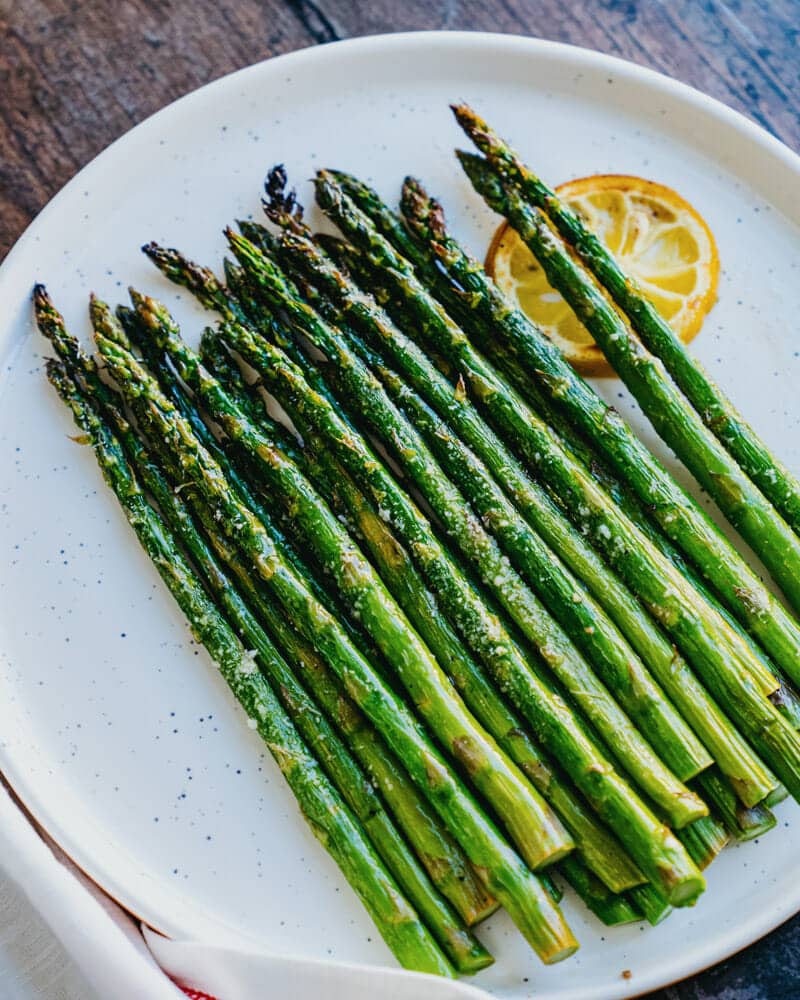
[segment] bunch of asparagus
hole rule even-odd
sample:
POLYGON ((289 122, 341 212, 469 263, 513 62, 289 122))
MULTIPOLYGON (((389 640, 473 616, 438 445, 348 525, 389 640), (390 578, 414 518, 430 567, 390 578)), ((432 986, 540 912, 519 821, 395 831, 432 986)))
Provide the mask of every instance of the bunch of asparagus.
MULTIPOLYGON (((474 973, 493 961, 471 929, 502 905, 543 962, 559 962, 578 948, 559 906, 561 877, 605 925, 663 920, 675 906, 692 906, 705 887, 702 871, 729 841, 755 838, 776 824, 770 807, 787 794, 800 798, 800 627, 682 488, 449 234, 441 207, 415 180, 406 179, 399 215, 351 175, 325 169, 316 175, 316 202, 342 235, 314 235, 279 166, 268 177, 263 204, 272 229, 250 221, 230 230, 224 281, 176 251, 150 244, 143 249, 167 278, 189 289, 219 320, 192 350, 164 305, 137 291, 116 312, 93 298, 90 312, 99 359, 85 353, 40 285, 34 293, 37 322, 56 350, 47 374, 84 434, 141 543, 281 769, 306 819, 367 908, 399 963, 443 975, 474 973), (272 419, 269 400, 279 403, 289 421, 272 419)), ((800 485, 763 445, 577 216, 467 107, 455 115, 483 155, 457 154, 476 190, 516 228, 666 440, 764 560, 798 610, 800 485)))

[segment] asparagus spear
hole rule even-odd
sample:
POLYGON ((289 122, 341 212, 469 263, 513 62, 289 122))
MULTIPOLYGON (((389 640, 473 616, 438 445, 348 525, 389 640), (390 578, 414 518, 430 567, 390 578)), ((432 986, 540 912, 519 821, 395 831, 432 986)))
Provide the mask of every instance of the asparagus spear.
MULTIPOLYGON (((698 505, 678 486, 628 428, 571 369, 530 323, 516 323, 516 312, 512 311, 512 322, 502 326, 504 342, 531 373, 534 363, 546 374, 537 377, 540 385, 602 453, 616 471, 632 488, 668 536, 675 541, 702 572, 730 609, 759 640, 780 667, 796 680, 800 674, 797 655, 800 648, 800 626, 780 605, 698 505), (605 424, 598 423, 604 414, 605 424)), ((462 162, 491 196, 499 207, 509 200, 501 183, 484 161, 464 154, 462 162)), ((717 495, 724 486, 730 486, 730 503, 736 503, 737 483, 725 474, 712 491, 717 495)), ((521 198, 512 191, 511 198, 524 214, 528 211, 521 198)), ((754 508, 756 516, 761 508, 758 504, 754 508)))
MULTIPOLYGON (((540 652, 551 669, 588 716, 630 774, 678 826, 706 813, 704 804, 685 789, 659 760, 562 630, 511 567, 508 560, 437 465, 421 438, 390 400, 378 382, 350 350, 339 333, 294 296, 275 265, 244 238, 232 237, 232 246, 254 282, 258 280, 264 292, 278 298, 287 317, 299 327, 311 343, 326 355, 337 373, 340 394, 349 396, 355 411, 386 444, 417 485, 462 553, 475 563, 486 586, 505 607, 518 627, 540 652)), ((304 404, 303 414, 295 418, 299 371, 282 371, 279 354, 240 326, 225 332, 234 346, 261 374, 295 420, 309 419, 310 408, 304 404), (293 382, 292 400, 283 399, 289 380, 293 382)), ((419 531, 419 515, 385 472, 374 476, 391 483, 379 489, 393 492, 392 504, 399 504, 403 509, 393 517, 404 517, 412 530, 419 531)), ((361 467, 376 462, 366 446, 352 434, 347 456, 361 467)))
POLYGON ((404 967, 452 977, 450 964, 386 870, 358 823, 301 739, 263 676, 253 668, 250 656, 207 594, 153 508, 148 505, 125 459, 124 452, 59 363, 51 360, 47 366, 48 377, 72 413, 78 426, 89 437, 104 476, 118 498, 128 520, 165 583, 189 621, 196 638, 206 647, 252 724, 261 735, 289 785, 314 834, 327 849, 365 905, 389 947, 404 967))
MULTIPOLYGON (((383 367, 379 373, 385 389, 422 438, 454 484, 460 488, 529 586, 538 591, 550 612, 591 661, 600 668, 606 684, 673 773, 685 780, 711 763, 711 758, 658 688, 645 667, 603 611, 529 525, 503 493, 480 458, 450 433, 435 413, 406 386, 402 379, 383 367)), ((382 318, 373 301, 347 284, 346 280, 307 239, 307 234, 287 209, 287 198, 273 187, 273 198, 267 206, 268 215, 286 229, 285 246, 293 258, 300 256, 314 273, 325 277, 328 286, 348 308, 348 313, 362 318, 385 339, 393 340, 394 329, 382 318)), ((397 421, 391 415, 378 419, 398 440, 397 421)), ((425 494, 434 508, 438 509, 429 494, 425 494)), ((424 483, 416 483, 424 491, 424 483)))
MULTIPOLYGON (((433 879, 459 909, 470 924, 482 919, 496 908, 496 903, 476 881, 457 845, 440 826, 437 817, 416 794, 396 765, 374 758, 381 749, 363 732, 359 737, 362 763, 368 764, 371 776, 390 798, 406 833, 433 879)), ((256 499, 212 438, 210 439, 204 424, 200 418, 196 431, 205 445, 225 468, 228 476, 235 479, 244 502, 268 528, 274 540, 290 553, 285 539, 275 525, 274 520, 256 499)), ((186 408, 185 397, 170 370, 163 366, 159 376, 168 383, 173 398, 184 412, 192 416, 193 406, 186 408)), ((336 714, 351 719, 355 709, 345 707, 346 696, 340 691, 334 695, 328 695, 328 704, 341 710, 336 714)), ((206 355, 213 353, 216 365, 221 364, 216 337, 209 337, 207 332, 202 339, 206 355)), ((319 591, 303 562, 294 557, 294 565, 317 596, 319 591)), ((151 366, 155 360, 152 340, 142 347, 150 347, 151 366)), ((262 407, 257 406, 255 419, 266 418, 262 407)), ((271 625, 274 632, 280 620, 273 615, 271 625)), ((317 658, 315 678, 319 679, 320 665, 317 658)), ((280 429, 270 422, 272 432, 279 434, 280 429)), ((198 422, 195 410, 192 426, 198 422)), ((241 377, 238 373, 237 385, 241 386, 241 377)), ((227 367, 229 377, 233 369, 227 367)))
MULTIPOLYGON (((336 615, 352 640, 373 664, 385 665, 377 648, 365 631, 343 612, 342 607, 308 570, 292 545, 261 502, 256 498, 245 480, 231 463, 169 366, 163 353, 157 350, 133 311, 119 306, 117 313, 127 334, 142 353, 165 393, 189 423, 194 433, 216 461, 225 467, 230 484, 243 502, 267 528, 273 539, 291 561, 317 599, 332 613, 336 615)), ((97 331, 124 346, 125 340, 119 341, 120 326, 95 303, 92 309, 93 324, 97 331)), ((273 428, 282 449, 290 454, 297 444, 289 433, 274 423, 273 428)))
POLYGON ((349 475, 325 450, 322 442, 312 440, 309 444, 308 466, 315 482, 319 484, 338 512, 353 521, 382 578, 403 608, 473 712, 554 808, 574 838, 577 846, 589 867, 616 894, 642 881, 641 875, 609 832, 596 821, 581 802, 542 756, 527 734, 522 722, 485 679, 480 668, 443 615, 434 595, 429 591, 409 555, 349 475))
MULTIPOLYGON (((408 178, 404 186, 404 210, 420 242, 414 241, 404 226, 373 190, 349 175, 335 172, 331 174, 385 236, 415 267, 443 303, 485 347, 538 412, 607 490, 640 527, 652 529, 649 522, 641 522, 641 509, 632 504, 632 495, 608 474, 555 405, 556 396, 547 397, 548 380, 539 386, 528 377, 514 354, 492 332, 486 321, 508 329, 512 344, 517 334, 532 326, 522 312, 513 309, 493 283, 488 280, 479 263, 468 256, 447 232, 441 207, 426 195, 417 182, 408 178)), ((717 581, 729 586, 725 598, 733 605, 739 604, 741 596, 752 595, 736 610, 777 656, 796 661, 799 635, 791 619, 727 542, 712 530, 707 542, 720 556, 720 543, 728 556, 718 564, 717 581), (778 619, 778 628, 762 620, 757 605, 771 606, 772 617, 778 619), (737 563, 742 579, 736 577, 737 563), (747 586, 744 591, 740 585, 743 579, 747 586)), ((627 444, 665 488, 673 490, 667 510, 681 509, 687 517, 700 516, 692 530, 707 528, 702 512, 629 433, 627 444)), ((581 412, 594 414, 590 424, 607 432, 626 433, 626 427, 607 426, 605 404, 582 382, 573 386, 587 392, 581 403, 581 412)), ((766 694, 776 689, 774 681, 751 656, 752 674, 766 694)), ((561 378, 574 376, 568 365, 559 369, 561 378)), ((337 243, 335 248, 338 258, 346 248, 337 243)), ((664 536, 655 536, 656 542, 664 549, 664 536)), ((760 655, 750 640, 750 650, 757 659, 760 655)), ((349 264, 353 254, 344 252, 349 264)), ((553 362, 557 365, 560 356, 556 353, 553 362)), ((546 369, 546 359, 539 359, 546 369)))
MULTIPOLYGON (((564 809, 574 820, 576 840, 580 845, 579 832, 585 839, 587 857, 600 857, 604 873, 613 872, 615 863, 623 874, 619 891, 610 891, 583 861, 572 855, 562 859, 557 868, 585 904, 606 926, 615 926, 639 919, 639 914, 620 891, 639 882, 641 878, 606 832, 600 828, 537 754, 516 722, 516 727, 506 738, 512 747, 528 745, 528 752, 522 751, 518 763, 532 779, 539 778, 539 784, 547 786, 553 799, 570 804, 564 809)), ((274 635, 280 636, 279 643, 294 652, 292 658, 295 663, 302 662, 315 676, 326 669, 313 651, 303 647, 289 625, 275 609, 266 604, 259 594, 251 598, 251 606, 260 608, 260 617, 268 619, 274 635)), ((342 706, 342 695, 329 683, 324 686, 325 698, 319 702, 333 716, 342 720, 339 724, 349 733, 356 731, 374 736, 371 730, 364 730, 360 715, 354 707, 342 706)), ((392 769, 385 756, 371 754, 368 773, 389 800, 396 799, 397 772, 392 769)), ((253 582, 244 564, 239 561, 238 575, 243 585, 253 589, 253 582)), ((418 811, 423 802, 410 805, 412 828, 418 827, 418 811)), ((464 967, 467 963, 454 962, 458 971, 475 971, 464 967)), ((464 650, 459 646, 461 661, 465 656, 464 650)), ((383 522, 376 516, 376 521, 383 526, 383 522)), ((554 894, 557 903, 561 896, 554 894)), ((497 700, 495 695, 486 700, 497 700)), ((472 962, 477 960, 470 954, 472 962)))
MULTIPOLYGON (((496 681, 511 693, 537 730, 539 738, 548 744, 554 742, 573 779, 601 814, 612 817, 611 824, 623 828, 627 848, 646 874, 648 868, 675 900, 688 901, 698 892, 697 874, 667 829, 659 825, 588 739, 581 725, 560 698, 554 698, 547 685, 522 657, 517 646, 447 556, 426 521, 371 454, 336 415, 328 401, 308 391, 298 370, 283 358, 279 376, 285 390, 291 380, 292 416, 298 422, 300 406, 305 422, 319 431, 387 515, 402 520, 413 542, 412 549, 434 590, 447 596, 451 614, 477 655, 490 662, 496 681), (596 762, 587 772, 588 757, 596 762)), ((248 331, 238 328, 228 333, 236 337, 236 350, 243 350, 248 331)), ((259 346, 278 361, 279 354, 262 340, 259 346)), ((281 392, 282 403, 287 406, 288 398, 281 392)))
POLYGON ((372 781, 376 785, 428 874, 439 890, 450 900, 470 927, 497 910, 497 903, 480 883, 460 849, 442 827, 439 819, 409 781, 399 763, 388 753, 380 737, 345 693, 317 653, 299 638, 285 618, 254 581, 247 565, 218 531, 210 536, 218 554, 232 567, 250 602, 279 645, 303 673, 315 698, 340 730, 372 781))
MULTIPOLYGON (((800 698, 784 674, 711 590, 706 582, 698 576, 698 571, 686 561, 682 553, 648 518, 639 500, 608 471, 589 450, 564 418, 532 383, 517 360, 498 343, 486 344, 489 355, 508 376, 519 391, 526 393, 534 408, 559 436, 573 454, 614 499, 624 512, 670 560, 737 633, 742 641, 747 644, 752 658, 751 665, 758 665, 751 672, 754 680, 796 730, 800 727, 800 698)), ((472 329, 473 310, 460 310, 446 291, 440 297, 443 301, 450 302, 467 328, 472 329)), ((335 251, 341 256, 353 256, 338 245, 335 251)), ((613 615, 613 609, 606 608, 613 615)))
MULTIPOLYGON (((488 290, 490 303, 496 304, 501 298, 475 261, 471 261, 447 234, 439 206, 431 199, 430 204, 438 218, 431 227, 433 239, 427 248, 414 240, 398 216, 382 201, 377 193, 355 177, 341 172, 331 171, 333 177, 399 253, 410 261, 440 301, 463 323, 466 330, 481 337, 481 323, 473 304, 488 290), (446 269, 452 259, 457 267, 467 265, 460 275, 470 294, 465 296, 461 288, 448 282, 430 246, 441 253, 449 246, 444 264, 446 269)), ((530 379, 514 356, 493 336, 483 344, 490 357, 497 363, 572 452, 615 499, 622 508, 683 571, 747 643, 753 656, 763 663, 764 671, 753 670, 753 677, 795 728, 800 728, 800 702, 775 665, 766 660, 763 652, 697 576, 670 542, 654 528, 629 490, 619 483, 587 448, 561 413, 530 379), (781 688, 775 691, 775 680, 770 674, 776 675, 781 688)), ((354 248, 335 238, 323 235, 320 239, 337 260, 344 260, 355 275, 363 275, 364 269, 354 248)), ((414 217, 420 199, 428 200, 418 183, 410 178, 405 181, 403 199, 410 217, 414 217)), ((635 635, 630 635, 614 611, 625 603, 611 600, 605 607, 646 662, 650 662, 646 651, 637 646, 635 635)), ((505 308, 494 317, 496 321, 511 321, 505 308)), ((594 594, 600 601, 611 591, 605 587, 594 594)))
MULTIPOLYGON (((790 683, 782 672, 713 592, 671 540, 667 538, 647 516, 640 502, 589 450, 548 400, 535 388, 517 360, 499 344, 494 344, 489 351, 490 356, 507 375, 518 390, 525 393, 535 409, 559 436, 573 454, 613 498, 624 512, 670 560, 737 633, 750 650, 753 679, 796 729, 800 724, 800 702, 790 683)), ((460 317, 467 327, 471 327, 469 311, 461 313, 460 317)))
MULTIPOLYGON (((236 575, 251 605, 292 661, 303 668, 314 696, 338 727, 372 780, 379 788, 405 835, 434 884, 450 901, 469 926, 483 920, 497 908, 497 904, 477 878, 460 848, 443 827, 438 816, 416 790, 396 761, 391 758, 378 735, 352 703, 319 656, 300 640, 287 621, 256 585, 248 566, 218 532, 207 511, 201 507, 205 514, 204 522, 219 557, 225 561, 236 575)), ((159 380, 163 389, 196 429, 206 447, 223 467, 232 485, 238 483, 241 497, 287 554, 291 552, 288 544, 263 506, 259 503, 207 429, 172 372, 166 365, 159 365, 159 380)), ((293 563, 309 587, 313 582, 307 567, 296 556, 293 563)), ((151 367, 159 359, 151 353, 151 367)), ((143 346, 153 346, 149 339, 143 346)))
POLYGON ((545 867, 574 846, 555 815, 491 738, 469 714, 443 672, 346 531, 296 465, 272 444, 262 425, 256 428, 221 386, 202 368, 196 355, 187 348, 162 306, 149 299, 137 297, 137 310, 171 356, 183 379, 192 387, 229 435, 249 451, 263 481, 291 506, 292 515, 320 561, 392 665, 416 707, 441 742, 468 773, 472 782, 494 807, 528 863, 534 868, 545 867))
POLYGON ((663 362, 666 369, 709 429, 725 447, 747 475, 780 512, 795 532, 800 532, 800 481, 772 453, 648 300, 634 279, 625 273, 603 244, 545 182, 523 163, 518 154, 465 104, 453 108, 458 122, 478 147, 507 178, 519 186, 527 201, 545 213, 563 239, 575 250, 579 258, 626 316, 646 347, 663 362))
MULTIPOLYGON (((330 714, 353 746, 358 757, 391 805, 397 819, 433 882, 450 900, 469 926, 483 919, 496 909, 497 904, 478 881, 465 856, 443 828, 438 817, 419 796, 405 775, 389 757, 380 739, 333 680, 320 660, 305 647, 306 655, 300 662, 308 664, 314 692, 332 708, 330 714)), ((41 330, 51 341, 70 369, 77 372, 107 408, 113 399, 108 389, 98 378, 93 360, 81 350, 76 339, 67 333, 61 317, 42 290, 37 293, 37 316, 41 330)), ((150 361, 158 367, 162 386, 187 417, 206 446, 225 467, 229 477, 238 482, 246 504, 255 506, 260 520, 268 526, 274 539, 287 550, 285 542, 262 506, 258 505, 199 416, 172 372, 152 351, 150 361)), ((105 305, 92 297, 90 312, 95 330, 124 345, 128 340, 105 305)), ((221 555, 238 575, 241 585, 252 599, 258 598, 249 569, 229 546, 221 555)), ((292 656, 301 648, 296 636, 280 615, 272 611, 271 626, 274 634, 277 624, 284 627, 283 643, 287 634, 296 641, 288 649, 292 656)), ((306 568, 295 557, 295 565, 307 583, 311 582, 306 568)), ((127 329, 136 335, 136 327, 126 313, 127 329)), ((213 532, 216 525, 206 516, 206 526, 213 532)), ((213 537, 219 554, 220 535, 213 537)), ((148 340, 143 347, 152 346, 148 340)))
POLYGON ((236 543, 304 637, 315 645, 356 702, 379 730, 467 854, 491 893, 500 901, 541 959, 549 963, 568 957, 578 946, 549 895, 497 830, 423 732, 406 707, 373 670, 336 621, 313 596, 249 510, 236 500, 227 486, 222 469, 203 448, 152 379, 131 355, 103 337, 95 338, 116 382, 155 436, 159 434, 181 465, 184 474, 206 498, 226 535, 236 543))
POLYGON ((674 702, 730 778, 749 787, 746 798, 757 801, 774 785, 774 780, 700 685, 688 667, 639 604, 547 496, 527 475, 523 468, 484 421, 465 394, 457 392, 418 346, 398 329, 390 320, 305 238, 286 235, 282 246, 290 262, 305 271, 338 301, 345 317, 357 321, 370 339, 369 348, 351 329, 349 336, 359 353, 385 381, 390 369, 384 359, 388 357, 402 372, 406 383, 402 396, 411 399, 412 388, 439 414, 484 461, 534 529, 557 551, 612 617, 649 666, 674 702))
MULTIPOLYGON (((698 669, 711 692, 793 794, 800 794, 800 739, 754 685, 749 672, 760 666, 730 627, 626 516, 618 510, 582 467, 520 397, 505 382, 415 278, 411 265, 404 261, 323 171, 318 177, 317 192, 323 207, 348 235, 363 245, 366 256, 377 266, 415 319, 415 333, 428 340, 462 371, 477 400, 516 451, 546 481, 565 510, 667 630, 698 669)), ((604 407, 604 437, 620 424, 619 417, 604 407)))
POLYGON ((641 406, 661 438, 670 446, 766 565, 796 609, 800 609, 800 540, 707 428, 671 380, 659 359, 652 355, 634 335, 579 265, 575 263, 540 211, 528 205, 515 185, 486 183, 485 176, 497 178, 487 160, 463 154, 460 160, 476 189, 493 209, 507 215, 542 267, 551 285, 561 292, 641 406))
MULTIPOLYGON (((230 545, 225 545, 212 516, 195 495, 191 495, 194 505, 200 507, 205 527, 218 554, 235 573, 252 606, 258 610, 262 619, 268 618, 272 635, 279 633, 281 645, 294 662, 305 666, 313 694, 339 727, 372 781, 376 783, 433 883, 452 903, 469 926, 483 919, 497 908, 497 904, 477 878, 465 855, 443 827, 437 815, 419 795, 403 771, 388 754, 380 738, 361 715, 318 657, 303 645, 285 620, 256 588, 248 567, 230 545)), ((238 483, 245 502, 267 527, 275 541, 289 551, 286 541, 262 506, 255 499, 205 425, 172 372, 153 351, 150 360, 158 366, 162 387, 189 417, 206 446, 225 468, 230 479, 238 483)), ((91 309, 94 328, 118 338, 119 333, 106 306, 93 300, 91 309)), ((305 565, 292 553, 294 565, 309 585, 312 581, 305 565)), ((149 340, 143 341, 139 330, 135 339, 146 348, 154 346, 149 340)), ((90 359, 81 354, 80 361, 85 371, 90 364, 90 359)), ((106 390, 100 383, 98 390, 106 390)))
POLYGON ((472 974, 493 963, 492 957, 470 932, 433 885, 401 837, 369 781, 320 710, 298 681, 284 658, 280 656, 254 615, 201 536, 188 509, 117 410, 107 411, 112 419, 112 426, 142 484, 155 501, 169 529, 183 545, 202 575, 209 590, 277 694, 284 709, 342 797, 363 827, 378 854, 457 971, 462 974, 472 974))
POLYGON ((365 541, 382 578, 440 662, 474 714, 556 810, 573 836, 585 861, 559 869, 588 907, 610 926, 636 918, 634 909, 617 893, 642 881, 641 875, 612 836, 596 821, 534 747, 521 722, 506 706, 483 677, 478 667, 441 614, 436 600, 426 587, 408 556, 346 472, 331 459, 324 449, 307 440, 305 466, 314 481, 341 516, 357 526, 359 537, 365 541), (597 876, 612 890, 597 885, 597 876))
POLYGON ((532 587, 536 584, 549 609, 588 659, 601 670, 606 684, 667 766, 682 780, 689 779, 711 764, 711 758, 656 685, 643 663, 626 643, 609 618, 552 551, 534 534, 473 452, 460 442, 433 410, 411 391, 397 374, 382 365, 377 372, 385 389, 424 439, 448 476, 462 490, 483 522, 503 544, 504 551, 532 587))

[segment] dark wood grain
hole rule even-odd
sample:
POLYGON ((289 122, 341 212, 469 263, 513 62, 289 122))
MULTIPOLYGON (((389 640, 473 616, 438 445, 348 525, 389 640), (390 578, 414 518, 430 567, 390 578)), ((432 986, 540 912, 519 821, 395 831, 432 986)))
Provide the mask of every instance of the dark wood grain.
MULTIPOLYGON (((747 114, 796 150, 800 147, 800 0, 533 0, 374 0, 370 3, 341 0, 182 0, 0 0, 0 259, 32 218, 80 167, 131 126, 179 96, 236 68, 300 47, 366 34, 427 29, 471 29, 525 34, 586 46, 646 65, 691 84, 747 114)), ((776 1000, 800 997, 800 918, 743 954, 690 981, 653 995, 652 1000, 776 1000)))
POLYGON ((132 125, 180 95, 233 69, 299 47, 368 33, 432 28, 489 30, 530 34, 582 45, 624 57, 682 79, 746 113, 796 149, 800 145, 798 36, 800 29, 800 4, 795 0, 743 0, 736 2, 581 0, 457 0, 355 3, 348 0, 260 0, 197 0, 191 4, 158 0, 0 0, 0 258, 33 216, 84 163, 132 125))

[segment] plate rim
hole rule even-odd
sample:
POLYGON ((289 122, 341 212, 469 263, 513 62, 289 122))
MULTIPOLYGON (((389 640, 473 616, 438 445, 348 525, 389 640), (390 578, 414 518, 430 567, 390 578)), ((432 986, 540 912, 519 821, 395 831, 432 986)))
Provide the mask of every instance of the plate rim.
MULTIPOLYGON (((640 83, 704 114, 755 145, 800 181, 800 155, 749 117, 689 85, 631 61, 575 45, 514 34, 473 31, 414 31, 369 35, 309 46, 265 59, 214 79, 160 108, 117 138, 82 167, 46 204, 23 231, 0 265, 0 304, 16 300, 17 271, 21 269, 27 249, 77 187, 90 185, 107 160, 132 144, 147 140, 147 131, 171 115, 180 114, 193 103, 202 103, 211 88, 231 88, 247 76, 279 65, 283 69, 339 57, 343 50, 371 53, 426 44, 457 48, 467 45, 482 48, 504 49, 534 58, 544 53, 577 66, 608 70, 627 85, 640 83)), ((624 994, 631 998, 679 982, 739 953, 800 912, 800 884, 793 892, 787 892, 769 908, 760 910, 731 929, 697 945, 678 960, 659 960, 636 972, 635 992, 624 994)), ((103 873, 99 873, 57 816, 52 815, 35 790, 27 786, 23 755, 11 754, 6 743, 0 743, 0 770, 33 818, 88 877, 103 889, 103 873)), ((102 889, 154 930, 170 926, 170 916, 155 916, 144 899, 136 901, 132 894, 102 889)), ((615 1000, 618 995, 609 983, 576 991, 573 1000, 615 1000)), ((4 353, 13 343, 10 326, 0 333, 0 352, 4 353)), ((197 932, 209 927, 206 917, 198 915, 197 932)), ((536 994, 545 1000, 552 995, 546 987, 536 994)), ((377 974, 385 967, 371 965, 377 974)), ((172 894, 177 904, 182 894, 172 894)))

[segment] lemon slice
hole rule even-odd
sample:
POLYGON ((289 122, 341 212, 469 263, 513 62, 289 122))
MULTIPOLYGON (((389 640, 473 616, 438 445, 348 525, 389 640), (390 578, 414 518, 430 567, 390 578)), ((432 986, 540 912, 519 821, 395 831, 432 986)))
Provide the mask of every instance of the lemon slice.
MULTIPOLYGON (((563 183, 556 191, 609 249, 625 272, 635 279, 644 294, 686 344, 696 335, 716 298, 719 261, 715 240, 706 222, 693 207, 671 188, 634 176, 596 175, 563 183)), ((614 374, 590 334, 561 296, 548 282, 539 264, 514 230, 506 222, 497 230, 487 254, 486 268, 507 295, 560 347, 569 361, 583 374, 606 375, 614 374)))

